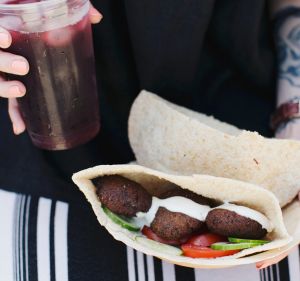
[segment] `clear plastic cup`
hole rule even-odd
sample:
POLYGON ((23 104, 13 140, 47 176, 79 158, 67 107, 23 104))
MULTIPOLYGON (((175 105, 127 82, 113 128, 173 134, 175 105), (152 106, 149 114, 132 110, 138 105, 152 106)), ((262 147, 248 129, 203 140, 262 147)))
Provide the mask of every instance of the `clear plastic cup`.
POLYGON ((99 108, 97 92, 91 25, 88 17, 89 5, 89 0, 58 0, 34 1, 22 0, 20 1, 9 1, 5 4, 0 4, 0 25, 10 31, 13 39, 12 47, 8 50, 15 54, 24 56, 30 63, 30 73, 25 76, 17 76, 9 75, 9 79, 16 79, 22 81, 27 89, 26 96, 17 99, 30 136, 34 144, 41 149, 56 150, 69 149, 89 141, 99 132, 100 127, 99 108))

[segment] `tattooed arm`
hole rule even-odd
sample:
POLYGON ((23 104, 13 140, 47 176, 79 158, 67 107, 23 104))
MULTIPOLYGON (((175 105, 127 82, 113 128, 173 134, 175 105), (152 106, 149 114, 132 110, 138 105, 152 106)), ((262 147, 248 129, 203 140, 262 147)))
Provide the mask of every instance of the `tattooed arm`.
MULTIPOLYGON (((278 75, 277 86, 277 106, 289 101, 295 100, 300 102, 300 0, 271 0, 272 12, 275 19, 275 26, 274 30, 275 34, 275 41, 277 49, 278 75)), ((293 119, 277 128, 276 137, 281 138, 297 139, 300 140, 300 119, 293 119)), ((256 264, 257 269, 261 269, 267 267, 280 261, 289 255, 289 251, 279 256, 256 264)), ((300 192, 298 197, 300 201, 300 192)))
MULTIPOLYGON (((295 100, 300 102, 300 5, 299 0, 273 0, 273 13, 276 21, 274 32, 277 51, 278 72, 277 91, 277 106, 289 101, 295 100)), ((300 139, 300 119, 293 119, 277 128, 276 137, 281 138, 287 138, 300 139)))

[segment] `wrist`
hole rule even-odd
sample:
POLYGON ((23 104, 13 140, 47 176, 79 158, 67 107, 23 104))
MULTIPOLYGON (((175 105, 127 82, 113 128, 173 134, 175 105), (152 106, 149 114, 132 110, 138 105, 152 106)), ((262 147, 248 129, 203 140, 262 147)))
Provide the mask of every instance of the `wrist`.
POLYGON ((272 115, 271 118, 271 127, 275 132, 280 127, 289 122, 292 120, 300 119, 300 97, 297 96, 292 98, 286 102, 281 104, 275 111, 272 115))
POLYGON ((274 133, 275 133, 275 137, 281 139, 293 139, 300 140, 300 119, 292 119, 284 123, 281 123, 274 133))

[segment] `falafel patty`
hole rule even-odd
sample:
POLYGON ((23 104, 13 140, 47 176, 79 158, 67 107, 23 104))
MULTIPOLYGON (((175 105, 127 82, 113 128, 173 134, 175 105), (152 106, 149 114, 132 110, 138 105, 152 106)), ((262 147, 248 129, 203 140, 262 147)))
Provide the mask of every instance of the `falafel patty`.
POLYGON ((162 238, 169 240, 179 240, 188 236, 192 234, 200 231, 204 223, 196 219, 179 212, 172 212, 163 207, 159 207, 154 219, 151 224, 151 228, 156 234, 162 238))
POLYGON ((259 239, 263 238, 266 234, 267 230, 263 228, 261 224, 256 221, 238 214, 236 212, 224 209, 218 208, 219 209, 214 209, 209 212, 206 219, 206 224, 209 230, 213 233, 230 237, 235 237, 249 239, 259 239))
POLYGON ((146 212, 150 209, 152 202, 152 196, 138 183, 122 176, 116 175, 111 175, 107 176, 100 177, 95 180, 97 190, 96 192, 101 203, 114 213, 125 216, 130 217, 135 216, 137 212, 146 212))

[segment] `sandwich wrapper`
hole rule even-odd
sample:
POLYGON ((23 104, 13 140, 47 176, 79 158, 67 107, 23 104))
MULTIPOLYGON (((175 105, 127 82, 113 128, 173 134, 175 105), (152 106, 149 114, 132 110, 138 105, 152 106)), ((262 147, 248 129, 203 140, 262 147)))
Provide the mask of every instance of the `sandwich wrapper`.
POLYGON ((87 169, 74 174, 73 179, 91 204, 100 224, 104 226, 114 238, 146 254, 152 255, 176 264, 196 268, 219 268, 245 264, 254 263, 275 257, 285 252, 300 242, 300 203, 296 201, 292 202, 299 190, 300 176, 300 168, 297 163, 300 158, 300 141, 267 139, 255 133, 241 130, 231 125, 219 121, 213 118, 170 103, 151 93, 142 91, 135 101, 132 107, 129 120, 129 140, 139 165, 130 164, 126 165, 103 165, 87 169), (232 256, 214 259, 192 258, 171 255, 160 248, 153 247, 137 234, 121 227, 110 220, 103 211, 100 202, 97 197, 92 179, 102 175, 118 174, 141 183, 154 196, 169 188, 170 184, 174 184, 210 198, 242 204, 260 211, 268 217, 275 227, 274 231, 268 236, 273 242, 261 246, 244 250, 232 256), (284 207, 282 212, 279 206, 284 207))

